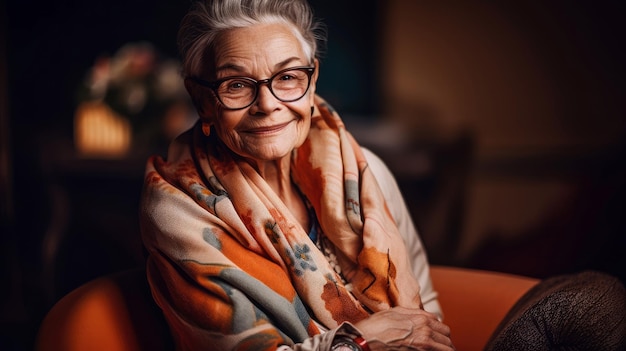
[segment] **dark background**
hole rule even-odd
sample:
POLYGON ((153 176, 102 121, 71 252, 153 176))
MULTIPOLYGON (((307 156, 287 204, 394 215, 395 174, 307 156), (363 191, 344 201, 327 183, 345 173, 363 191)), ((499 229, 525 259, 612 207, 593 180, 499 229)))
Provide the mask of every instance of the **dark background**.
MULTIPOLYGON (((143 258, 136 219, 141 180, 146 154, 142 151, 122 160, 75 159, 72 147, 73 116, 77 101, 77 88, 97 56, 114 52, 125 43, 146 40, 152 42, 164 55, 176 57, 176 33, 179 22, 190 1, 30 1, 8 0, 0 4, 0 79, 2 169, 0 189, 1 206, 2 281, 0 350, 30 350, 41 318, 54 302, 73 288, 99 275, 141 265, 143 258)), ((590 268, 604 270, 624 278, 626 244, 624 166, 624 141, 605 158, 584 159, 582 163, 560 159, 562 166, 584 176, 580 192, 553 217, 533 230, 527 241, 510 243, 494 242, 486 245, 469 261, 459 262, 445 252, 453 243, 437 246, 437 239, 424 240, 434 263, 461 265, 538 276, 590 268), (519 268, 529 252, 541 253, 538 259, 519 268)), ((317 90, 345 115, 359 116, 361 121, 374 122, 382 109, 379 103, 381 69, 377 49, 381 43, 379 23, 384 11, 381 1, 367 0, 351 4, 335 1, 312 1, 316 13, 328 25, 329 44, 322 61, 323 74, 317 90)), ((610 92, 623 97, 625 83, 623 42, 625 38, 621 16, 623 7, 616 2, 605 0, 597 2, 552 2, 545 10, 560 13, 565 37, 575 38, 592 53, 583 60, 596 60, 609 66, 610 92)), ((449 174, 464 174, 472 161, 468 154, 472 143, 462 140, 448 148, 426 148, 425 153, 436 161, 433 170, 419 179, 402 175, 398 166, 398 177, 417 222, 421 223, 443 185, 450 185, 449 174)), ((455 198, 449 205, 446 229, 450 241, 462 231, 462 199, 455 198)), ((515 170, 523 163, 518 160, 508 164, 482 164, 482 171, 498 176, 498 169, 515 170)), ((552 164, 531 176, 549 176, 552 164)), ((393 165, 395 156, 380 149, 380 154, 393 165)), ((150 151, 163 153, 161 144, 150 151)))

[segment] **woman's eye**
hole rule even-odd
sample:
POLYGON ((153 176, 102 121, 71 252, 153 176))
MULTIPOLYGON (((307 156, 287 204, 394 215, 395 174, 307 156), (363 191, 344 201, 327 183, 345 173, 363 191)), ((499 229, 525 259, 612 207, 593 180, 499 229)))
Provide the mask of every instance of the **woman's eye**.
POLYGON ((293 75, 288 74, 284 74, 279 77, 279 80, 284 81, 286 81, 291 80, 295 78, 293 75))
POLYGON ((242 82, 233 82, 228 85, 229 90, 239 90, 245 88, 245 84, 242 82))

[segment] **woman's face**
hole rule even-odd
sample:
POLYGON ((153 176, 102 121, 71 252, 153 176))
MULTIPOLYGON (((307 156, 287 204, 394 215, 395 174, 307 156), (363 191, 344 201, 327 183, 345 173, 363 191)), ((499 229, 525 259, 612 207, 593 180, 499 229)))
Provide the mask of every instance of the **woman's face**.
MULTIPOLYGON (((213 124, 220 139, 234 152, 242 156, 263 162, 280 159, 290 154, 293 149, 301 145, 309 132, 311 115, 318 69, 316 60, 316 67, 308 92, 301 99, 291 102, 281 102, 270 91, 266 83, 259 87, 257 99, 248 107, 238 110, 225 109, 215 98, 206 99, 201 113, 204 120, 213 124)), ((221 34, 214 51, 215 76, 210 78, 220 79, 233 76, 244 76, 258 80, 265 79, 286 68, 313 65, 304 53, 300 43, 289 28, 282 24, 270 24, 232 30, 221 34)))

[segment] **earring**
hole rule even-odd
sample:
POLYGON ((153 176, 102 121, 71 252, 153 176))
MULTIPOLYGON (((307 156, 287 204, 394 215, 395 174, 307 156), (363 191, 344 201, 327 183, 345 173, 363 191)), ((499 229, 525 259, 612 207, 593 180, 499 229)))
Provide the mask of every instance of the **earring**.
POLYGON ((314 110, 314 106, 311 106, 311 116, 313 116, 314 110))
POLYGON ((209 123, 203 122, 202 123, 202 131, 205 136, 210 136, 211 129, 211 125, 209 123))

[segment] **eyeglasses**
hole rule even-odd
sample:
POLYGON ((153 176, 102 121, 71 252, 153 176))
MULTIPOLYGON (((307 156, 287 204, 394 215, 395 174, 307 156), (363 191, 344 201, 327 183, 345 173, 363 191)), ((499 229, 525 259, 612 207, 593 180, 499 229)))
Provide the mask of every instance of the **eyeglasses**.
POLYGON ((251 105, 256 101, 261 84, 266 84, 274 97, 283 102, 292 102, 301 99, 307 92, 310 85, 311 77, 315 70, 315 67, 292 67, 280 71, 276 73, 268 79, 258 80, 247 77, 228 77, 215 81, 211 82, 195 77, 189 77, 195 82, 212 90, 222 105, 228 109, 235 110, 246 108, 251 105))

